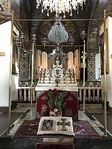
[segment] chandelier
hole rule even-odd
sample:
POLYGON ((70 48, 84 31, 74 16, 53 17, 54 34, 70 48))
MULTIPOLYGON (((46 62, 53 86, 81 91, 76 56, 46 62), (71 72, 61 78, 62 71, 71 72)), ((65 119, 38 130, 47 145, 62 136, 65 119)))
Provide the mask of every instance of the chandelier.
POLYGON ((49 42, 57 43, 58 44, 63 43, 68 41, 68 33, 63 25, 60 21, 61 21, 61 17, 57 17, 56 20, 56 21, 50 30, 48 34, 48 38, 49 42))
POLYGON ((72 15, 72 10, 77 10, 77 12, 79 12, 79 8, 80 6, 83 10, 83 6, 86 2, 86 0, 36 0, 37 5, 36 6, 36 7, 38 10, 40 6, 41 8, 42 14, 46 9, 47 13, 47 16, 49 16, 49 13, 55 12, 56 13, 56 17, 60 14, 62 13, 64 18, 65 18, 65 13, 69 13, 71 17, 72 15))

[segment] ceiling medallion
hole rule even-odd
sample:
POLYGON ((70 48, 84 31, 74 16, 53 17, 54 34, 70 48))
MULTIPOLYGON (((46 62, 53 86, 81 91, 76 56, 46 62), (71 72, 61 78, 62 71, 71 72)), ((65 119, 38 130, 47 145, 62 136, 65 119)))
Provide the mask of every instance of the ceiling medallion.
POLYGON ((86 4, 86 0, 36 0, 37 5, 36 6, 36 7, 38 10, 40 6, 41 8, 42 14, 46 9, 47 13, 47 16, 49 16, 49 13, 55 12, 56 14, 56 18, 59 14, 63 14, 64 19, 66 15, 66 13, 69 13, 71 17, 72 15, 72 11, 75 10, 78 12, 79 12, 79 8, 80 6, 83 10, 83 5, 86 4))

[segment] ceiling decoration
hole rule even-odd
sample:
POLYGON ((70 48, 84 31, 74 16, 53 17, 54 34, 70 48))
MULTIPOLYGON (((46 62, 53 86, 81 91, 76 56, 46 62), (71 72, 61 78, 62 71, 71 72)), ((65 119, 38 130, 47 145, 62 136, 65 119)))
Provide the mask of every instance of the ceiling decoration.
POLYGON ((48 22, 44 21, 46 22, 41 22, 38 27, 37 30, 37 37, 38 41, 37 45, 41 45, 43 42, 43 40, 45 44, 46 43, 48 45, 57 45, 54 43, 58 43, 57 42, 62 44, 66 46, 70 46, 74 44, 74 43, 78 45, 79 43, 80 45, 80 32, 75 22, 69 21, 65 21, 59 22, 61 24, 61 28, 64 28, 65 34, 66 35, 64 35, 62 31, 60 32, 58 32, 59 30, 56 31, 55 29, 57 28, 55 28, 53 33, 52 28, 54 26, 58 28, 57 23, 58 22, 47 21, 48 22), (50 32, 51 31, 50 39, 52 35, 53 36, 52 38, 57 40, 55 41, 53 41, 51 42, 52 39, 50 40, 48 36, 50 32), (63 42, 62 39, 59 42, 59 38, 61 38, 64 36, 67 36, 66 37, 67 40, 63 39, 65 40, 63 42), (54 36, 58 34, 59 33, 58 37, 56 36, 54 36), (61 35, 62 37, 60 37, 61 35), (68 39, 67 37, 68 35, 68 39))
POLYGON ((48 17, 50 13, 55 12, 56 16, 56 18, 59 14, 63 14, 64 19, 66 15, 66 13, 69 13, 71 17, 73 15, 72 12, 74 10, 78 11, 76 12, 79 13, 80 6, 82 10, 83 9, 83 5, 86 4, 86 0, 36 0, 36 7, 38 10, 40 6, 41 8, 41 9, 42 14, 45 10, 48 17))
MULTIPOLYGON (((81 44, 80 41, 80 33, 84 30, 85 30, 87 34, 88 24, 89 21, 85 19, 91 18, 90 17, 92 4, 93 0, 86 0, 86 6, 85 4, 83 10, 79 11, 79 14, 77 14, 77 11, 73 10, 72 11, 72 16, 70 16, 70 13, 66 13, 66 18, 64 21, 63 14, 62 12, 59 16, 63 17, 62 18, 60 21, 61 26, 63 26, 68 34, 68 38, 67 42, 64 42, 59 45, 62 46, 63 46, 64 50, 65 48, 67 52, 68 50, 69 52, 70 48, 74 51, 77 47, 76 46, 81 44), (72 46, 73 48, 70 47, 72 46)), ((49 51, 47 52, 51 52, 53 48, 53 44, 55 46, 57 45, 53 42, 50 42, 48 39, 48 35, 53 26, 56 22, 56 21, 54 18, 56 17, 55 12, 49 13, 49 16, 47 16, 46 11, 41 12, 41 7, 40 5, 38 10, 36 7, 36 3, 37 4, 36 0, 32 0, 31 3, 31 9, 32 13, 31 18, 35 20, 31 22, 31 34, 36 33, 37 38, 37 42, 36 43, 39 48, 39 49, 49 51), (46 49, 45 47, 46 45, 46 49)), ((80 8, 81 10, 81 7, 80 8)))

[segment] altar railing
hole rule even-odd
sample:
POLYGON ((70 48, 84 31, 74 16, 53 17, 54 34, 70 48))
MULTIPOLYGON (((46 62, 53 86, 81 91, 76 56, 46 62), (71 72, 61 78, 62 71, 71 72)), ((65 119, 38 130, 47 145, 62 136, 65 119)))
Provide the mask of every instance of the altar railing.
POLYGON ((31 97, 33 93, 33 101, 37 100, 36 99, 36 94, 35 87, 31 88, 32 87, 18 87, 18 101, 21 102, 30 102, 31 101, 31 97), (31 91, 32 89, 32 93, 31 91))
MULTIPOLYGON (((83 101, 83 93, 85 89, 85 96, 86 102, 101 102, 102 100, 102 92, 101 94, 102 88, 100 87, 78 87, 78 99, 80 103, 83 101)), ((18 101, 23 101, 27 102, 27 101, 29 102, 31 98, 31 87, 18 87, 18 101)), ((33 101, 35 101, 36 97, 36 93, 35 88, 34 86, 32 90, 33 92, 33 101)))
POLYGON ((98 103, 102 101, 102 88, 100 87, 78 87, 78 99, 81 104, 83 101, 83 94, 85 89, 85 99, 86 103, 90 103, 93 102, 98 103))

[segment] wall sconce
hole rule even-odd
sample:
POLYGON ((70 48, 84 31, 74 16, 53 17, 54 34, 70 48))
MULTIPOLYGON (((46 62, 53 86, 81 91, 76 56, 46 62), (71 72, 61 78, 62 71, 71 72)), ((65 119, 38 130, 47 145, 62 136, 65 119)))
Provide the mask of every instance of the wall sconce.
POLYGON ((41 44, 45 47, 48 43, 47 38, 44 37, 41 42, 43 43, 41 44))

